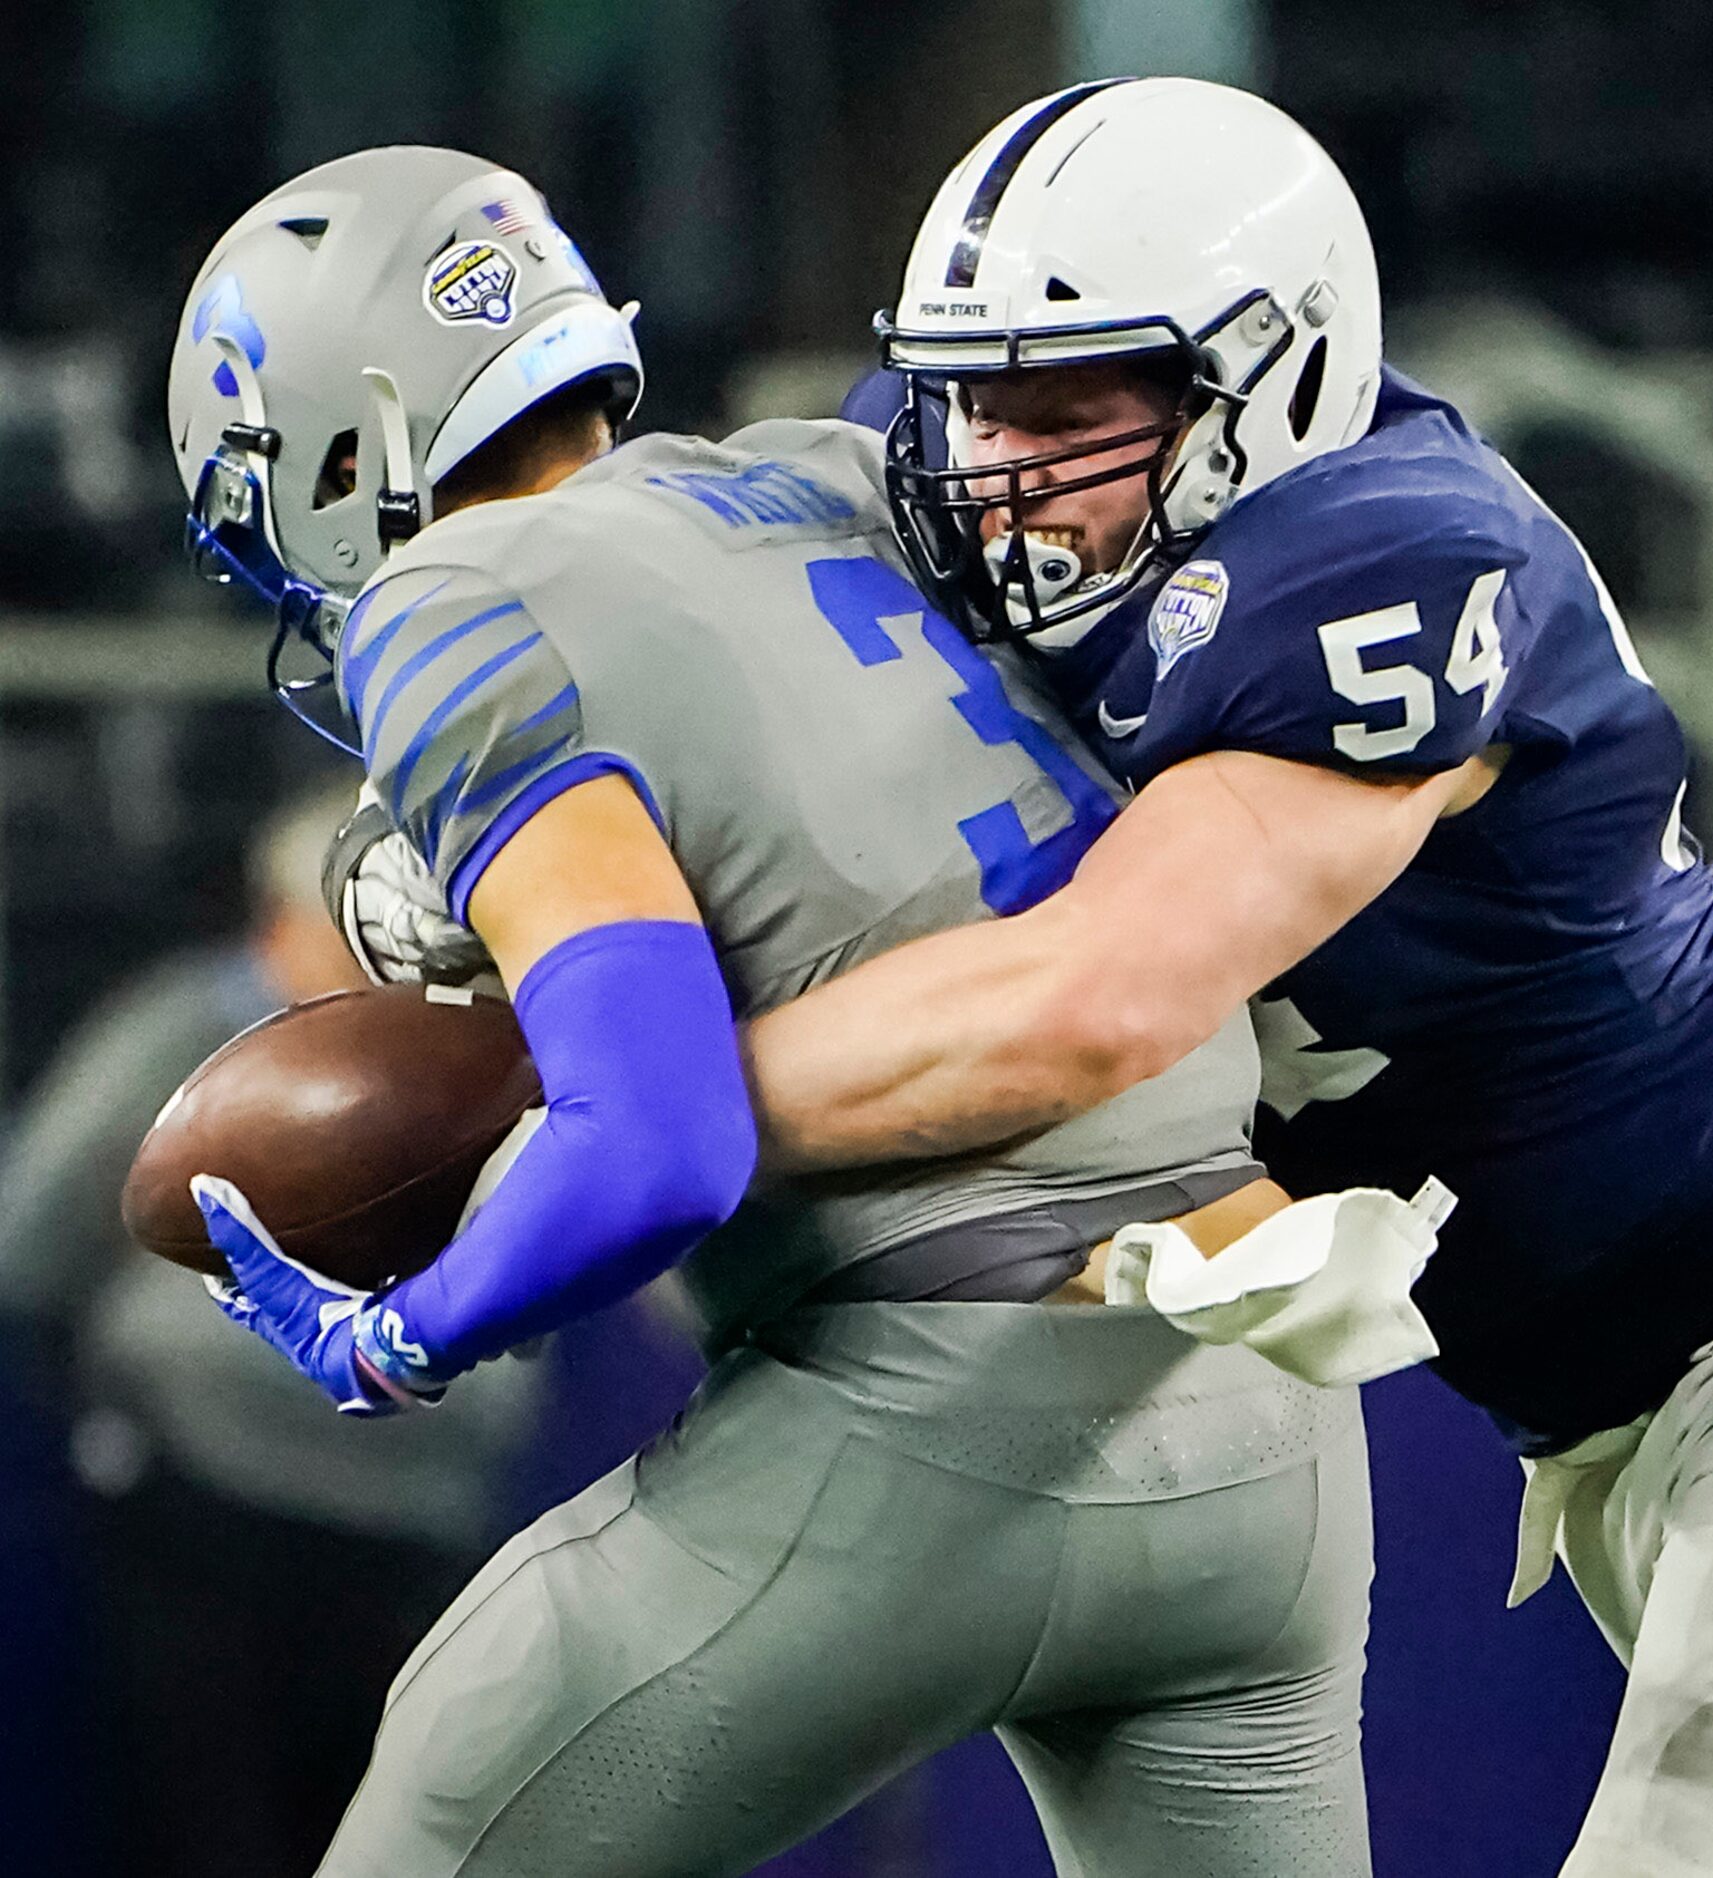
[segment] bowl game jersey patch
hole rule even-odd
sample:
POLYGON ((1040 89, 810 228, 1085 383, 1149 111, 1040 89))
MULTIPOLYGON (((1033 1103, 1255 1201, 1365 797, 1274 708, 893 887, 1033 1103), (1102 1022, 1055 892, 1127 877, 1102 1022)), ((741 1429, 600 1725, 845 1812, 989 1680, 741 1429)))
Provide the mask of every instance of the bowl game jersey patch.
POLYGON ((1191 562, 1174 574, 1160 591, 1149 614, 1148 635, 1156 659, 1156 678, 1164 675, 1186 653, 1212 640, 1225 605, 1230 583, 1226 568, 1217 559, 1191 562))

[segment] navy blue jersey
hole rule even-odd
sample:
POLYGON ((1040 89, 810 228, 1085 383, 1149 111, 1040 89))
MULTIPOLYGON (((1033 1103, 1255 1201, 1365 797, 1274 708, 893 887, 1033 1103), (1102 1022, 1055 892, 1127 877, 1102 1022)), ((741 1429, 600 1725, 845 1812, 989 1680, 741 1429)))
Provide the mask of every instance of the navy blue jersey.
POLYGON ((1100 623, 1081 645, 1048 665, 1081 730, 1135 787, 1198 752, 1237 748, 1371 775, 1410 776, 1451 768, 1483 749, 1506 753, 1500 779, 1472 809, 1440 822, 1401 879, 1273 988, 1257 1009, 1269 1071, 1258 1143, 1276 1177, 1299 1193, 1366 1183, 1408 1191, 1429 1171, 1449 1182, 1462 1201, 1417 1292, 1443 1346, 1442 1371, 1539 1449, 1633 1417, 1664 1398, 1695 1347, 1713 1337, 1713 878, 1679 824, 1686 751, 1677 723, 1648 680, 1608 595, 1578 542, 1450 406, 1389 372, 1367 437, 1243 497, 1199 542, 1192 562, 1100 623))

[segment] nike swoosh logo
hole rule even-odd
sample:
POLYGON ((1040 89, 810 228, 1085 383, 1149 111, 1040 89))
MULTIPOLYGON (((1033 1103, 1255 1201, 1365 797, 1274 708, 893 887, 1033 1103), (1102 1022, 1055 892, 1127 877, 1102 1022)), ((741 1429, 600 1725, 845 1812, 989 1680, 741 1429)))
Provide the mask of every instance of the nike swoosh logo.
POLYGON ((1097 710, 1097 721, 1102 732, 1111 739, 1121 739, 1138 731, 1146 722, 1147 712, 1131 717, 1114 717, 1110 712, 1106 703, 1103 699, 1097 710))

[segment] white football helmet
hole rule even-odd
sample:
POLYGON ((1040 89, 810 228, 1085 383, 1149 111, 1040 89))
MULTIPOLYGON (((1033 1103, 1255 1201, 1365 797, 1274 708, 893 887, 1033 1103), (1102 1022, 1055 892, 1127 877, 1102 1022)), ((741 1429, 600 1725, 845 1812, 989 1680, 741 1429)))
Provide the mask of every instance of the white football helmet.
POLYGON ((909 260, 897 313, 876 316, 884 363, 908 375, 906 408, 889 435, 888 476, 896 523, 919 577, 968 632, 1040 634, 1109 609, 1163 559, 1177 558, 1236 498, 1365 433, 1379 389, 1381 326, 1378 280, 1366 223, 1345 178, 1318 144, 1288 116, 1256 96, 1214 83, 1165 78, 1085 83, 1022 107, 986 136, 945 181, 923 222, 909 260), (1074 464, 1087 446, 983 467, 979 497, 961 472, 964 433, 958 397, 947 400, 948 468, 934 468, 925 402, 982 375, 1121 358, 1147 359, 1183 388, 1172 420, 1101 441, 1099 450, 1164 437, 1151 459, 1055 483, 1054 494, 1134 475, 1147 484, 1135 538, 1118 569, 1085 575, 1075 554, 1027 535, 1028 472, 1074 464), (1009 511, 1010 537, 982 550, 981 518, 994 509, 1009 511))
POLYGON ((279 658, 298 639, 329 662, 347 606, 392 548, 432 520, 432 486, 523 411, 574 384, 595 383, 615 424, 631 414, 642 391, 642 367, 630 325, 636 308, 615 309, 537 191, 519 176, 465 152, 393 146, 362 151, 314 169, 269 194, 218 240, 190 290, 171 362, 167 403, 172 443, 190 504, 186 544, 200 570, 215 580, 236 580, 262 594, 278 615, 268 677, 293 709, 328 679, 282 680, 279 658))

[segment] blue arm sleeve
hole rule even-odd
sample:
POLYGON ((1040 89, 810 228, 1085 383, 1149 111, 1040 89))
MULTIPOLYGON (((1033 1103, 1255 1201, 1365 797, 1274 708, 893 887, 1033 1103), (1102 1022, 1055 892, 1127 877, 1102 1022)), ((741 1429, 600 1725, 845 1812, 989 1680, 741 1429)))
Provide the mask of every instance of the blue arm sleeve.
POLYGON ((728 1001, 707 936, 699 927, 665 920, 601 926, 564 941, 530 969, 515 1004, 547 1097, 547 1118, 466 1230, 428 1267, 389 1292, 362 1353, 384 1373, 420 1391, 534 1336, 619 1298, 663 1272, 736 1210, 753 1171, 757 1143, 728 1001))

